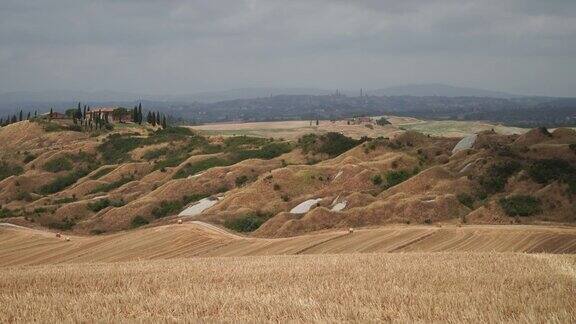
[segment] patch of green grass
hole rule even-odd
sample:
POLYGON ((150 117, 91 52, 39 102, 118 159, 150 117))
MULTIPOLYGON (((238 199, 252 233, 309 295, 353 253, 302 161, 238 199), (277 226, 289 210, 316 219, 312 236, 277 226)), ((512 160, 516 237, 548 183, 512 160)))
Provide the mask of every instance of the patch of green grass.
POLYGON ((412 175, 412 174, 407 171, 401 170, 399 171, 388 171, 385 176, 386 183, 386 187, 389 188, 397 185, 409 179, 412 175))
POLYGON ((230 159, 236 163, 248 159, 271 159, 279 156, 292 150, 292 146, 288 143, 284 142, 265 143, 261 148, 252 150, 244 150, 234 151, 230 153, 230 159))
POLYGON ((381 185, 383 181, 382 176, 378 174, 379 175, 375 175, 371 177, 371 180, 374 185, 377 186, 381 185))
POLYGON ((3 208, 0 207, 0 219, 3 218, 8 218, 13 216, 13 214, 12 210, 7 209, 3 208))
POLYGON ((85 169, 78 170, 72 171, 65 175, 57 178, 50 183, 41 187, 39 190, 39 193, 44 194, 50 194, 58 192, 73 184, 81 178, 88 174, 90 172, 85 169))
POLYGON ((529 216, 541 213, 542 211, 541 204, 540 200, 531 196, 523 195, 516 195, 505 198, 501 198, 499 201, 500 205, 505 212, 509 216, 529 216))
POLYGON ((226 166, 232 164, 229 160, 217 157, 211 157, 209 158, 192 163, 187 164, 177 172, 173 176, 174 179, 183 178, 193 175, 205 170, 215 167, 222 166, 226 166))
POLYGON ((116 181, 110 183, 104 184, 98 186, 93 190, 89 193, 107 192, 112 190, 118 188, 123 185, 134 180, 134 176, 130 176, 124 177, 124 176, 120 179, 116 181))
POLYGON ((98 179, 103 176, 109 173, 115 169, 116 169, 116 166, 112 166, 108 167, 104 167, 99 169, 98 171, 91 175, 90 176, 89 178, 93 180, 98 179))
POLYGON ((179 212, 183 209, 184 205, 182 201, 162 201, 159 207, 153 209, 152 214, 155 218, 162 218, 179 212))
POLYGON ((163 147, 156 149, 147 151, 147 152, 141 157, 147 160, 153 160, 166 155, 173 151, 168 147, 163 147))
POLYGON ((111 206, 116 207, 120 207, 124 205, 125 205, 124 201, 120 199, 121 200, 112 200, 105 198, 104 199, 100 199, 93 203, 89 203, 87 206, 88 209, 94 212, 97 212, 105 208, 111 206))
POLYGON ((115 163, 124 162, 130 159, 127 153, 144 144, 145 138, 140 138, 127 136, 123 136, 119 134, 112 134, 108 136, 107 141, 100 145, 98 149, 104 161, 110 164, 115 163))
POLYGON ((46 171, 54 173, 62 171, 67 171, 72 170, 73 166, 71 161, 66 157, 57 157, 59 158, 54 158, 48 161, 43 165, 43 169, 46 171))
POLYGON ((23 172, 23 168, 21 166, 9 163, 9 162, 4 161, 0 161, 0 181, 13 175, 18 175, 22 173, 23 172))
POLYGON ((56 204, 64 204, 77 201, 78 200, 74 197, 62 197, 64 198, 59 198, 54 200, 53 203, 56 204))

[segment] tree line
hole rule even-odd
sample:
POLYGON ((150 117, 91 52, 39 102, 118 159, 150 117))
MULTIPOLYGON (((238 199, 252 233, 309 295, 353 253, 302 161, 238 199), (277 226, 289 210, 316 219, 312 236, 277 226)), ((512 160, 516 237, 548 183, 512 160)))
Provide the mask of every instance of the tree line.
MULTIPOLYGON (((77 107, 66 110, 65 113, 66 117, 72 119, 75 126, 81 126, 92 129, 111 128, 110 119, 111 115, 120 122, 123 122, 123 118, 130 116, 133 122, 141 125, 144 121, 142 107, 141 103, 135 106, 131 109, 120 107, 115 109, 111 112, 98 109, 91 110, 90 106, 78 102, 77 107)), ((38 110, 34 111, 34 116, 32 117, 29 111, 24 119, 24 113, 21 109, 19 113, 6 117, 0 117, 0 127, 25 120, 30 120, 38 118, 38 110)), ((159 111, 147 111, 146 122, 153 126, 159 126, 163 128, 167 128, 167 120, 166 115, 161 115, 159 111)), ((46 117, 49 121, 57 117, 52 107, 46 117)))

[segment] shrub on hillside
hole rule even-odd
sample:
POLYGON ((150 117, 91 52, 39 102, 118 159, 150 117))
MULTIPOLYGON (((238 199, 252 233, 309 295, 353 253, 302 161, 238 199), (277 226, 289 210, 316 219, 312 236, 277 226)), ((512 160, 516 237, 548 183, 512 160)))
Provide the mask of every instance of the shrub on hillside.
POLYGON ((500 205, 505 212, 509 216, 530 216, 536 214, 542 213, 541 203, 538 199, 531 196, 525 195, 516 195, 505 198, 501 198, 499 201, 500 205))
POLYGON ((39 193, 44 194, 51 194, 60 191, 73 184, 81 178, 90 172, 84 169, 72 171, 65 175, 57 178, 48 184, 43 186, 39 189, 39 193))
POLYGON ((141 216, 136 216, 132 219, 131 223, 131 227, 134 228, 136 228, 141 226, 149 224, 149 221, 143 217, 141 216))
POLYGON ((134 180, 134 175, 129 175, 131 176, 123 176, 118 180, 110 183, 104 184, 97 186, 93 191, 92 189, 91 193, 105 192, 108 192, 112 190, 120 187, 125 184, 134 180))
POLYGON ((480 184, 482 188, 485 193, 490 194, 503 191, 507 182, 510 177, 521 169, 520 163, 516 161, 508 161, 506 162, 500 163, 492 165, 487 171, 480 179, 480 184))
POLYGON ((532 163, 527 172, 534 181, 542 184, 546 184, 556 180, 560 180, 566 176, 571 176, 576 174, 576 170, 571 164, 566 161, 558 159, 549 159, 545 160, 539 160, 532 163))
POLYGON ((17 165, 4 161, 0 161, 0 181, 13 175, 18 175, 22 173, 23 172, 23 168, 17 165))
POLYGON ((26 152, 23 160, 23 163, 27 164, 28 163, 32 161, 36 158, 36 156, 28 152, 26 152))
POLYGON ((466 193, 461 193, 457 195, 457 198, 460 203, 466 206, 471 209, 473 209, 474 199, 472 196, 466 193))
POLYGON ((63 220, 59 221, 54 221, 47 224, 45 225, 48 227, 53 229, 64 230, 69 230, 73 228, 76 224, 75 221, 67 217, 66 216, 63 220))
POLYGON ((257 229, 272 216, 271 214, 261 213, 256 213, 254 214, 250 214, 246 215, 236 218, 225 221, 224 226, 235 231, 240 232, 251 232, 257 229))
POLYGON ((64 157, 57 157, 59 158, 55 158, 48 161, 43 165, 43 169, 46 171, 55 173, 58 172, 63 171, 67 171, 72 170, 73 166, 71 162, 68 158, 64 157))
POLYGON ((548 159, 546 160, 538 160, 531 164, 528 170, 528 173, 532 180, 538 183, 547 184, 556 181, 567 184, 569 188, 569 193, 576 194, 576 168, 566 161, 558 159, 548 159))
POLYGON ((173 178, 175 179, 188 177, 189 176, 214 167, 230 165, 229 161, 225 159, 216 157, 212 157, 192 163, 187 164, 177 172, 174 174, 173 178))
POLYGON ((111 167, 104 167, 100 169, 96 172, 91 175, 90 178, 90 179, 95 180, 93 179, 98 179, 103 176, 109 173, 115 169, 117 167, 113 166, 109 166, 111 167))
POLYGON ((236 177, 235 182, 236 187, 241 187, 247 183, 249 179, 246 175, 244 175, 236 177))
POLYGON ((386 118, 382 117, 380 118, 376 121, 377 126, 378 125, 383 126, 389 124, 391 124, 386 118))
POLYGON ((155 218, 161 218, 180 211, 183 207, 183 206, 180 202, 176 201, 162 201, 159 207, 153 209, 152 214, 155 218))
POLYGON ((407 171, 401 170, 397 171, 388 171, 385 176, 386 183, 386 187, 389 188, 397 185, 405 181, 413 175, 407 171))
POLYGON ((97 212, 107 207, 111 206, 116 207, 120 207, 124 205, 125 204, 123 200, 122 199, 118 200, 112 200, 105 198, 104 199, 100 199, 95 202, 87 204, 88 209, 94 212, 97 212))
POLYGON ((13 216, 13 212, 11 210, 0 207, 0 219, 3 218, 8 218, 13 216))
POLYGON ((379 175, 375 175, 371 177, 371 180, 373 184, 377 186, 381 185, 383 181, 382 176, 378 174, 379 175))
POLYGON ((308 134, 301 137, 298 141, 298 143, 304 153, 322 154, 326 154, 333 158, 349 150, 363 142, 362 140, 357 140, 347 137, 339 133, 331 132, 329 133, 320 135, 312 134, 308 134))

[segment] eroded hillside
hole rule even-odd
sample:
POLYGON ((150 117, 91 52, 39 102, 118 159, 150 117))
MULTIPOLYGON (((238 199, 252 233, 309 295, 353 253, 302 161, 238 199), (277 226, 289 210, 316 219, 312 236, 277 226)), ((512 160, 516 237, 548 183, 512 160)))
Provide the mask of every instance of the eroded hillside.
POLYGON ((261 237, 284 237, 320 230, 388 224, 419 224, 448 223, 457 224, 572 223, 576 221, 576 131, 565 129, 535 129, 522 135, 501 135, 489 130, 464 139, 436 137, 398 130, 391 138, 372 138, 352 139, 338 133, 304 136, 293 142, 244 136, 230 137, 205 137, 185 128, 160 129, 129 124, 119 125, 112 130, 93 132, 79 132, 45 123, 23 121, 0 129, 0 216, 4 221, 31 227, 43 227, 82 234, 98 234, 174 222, 178 219, 204 221, 261 237))

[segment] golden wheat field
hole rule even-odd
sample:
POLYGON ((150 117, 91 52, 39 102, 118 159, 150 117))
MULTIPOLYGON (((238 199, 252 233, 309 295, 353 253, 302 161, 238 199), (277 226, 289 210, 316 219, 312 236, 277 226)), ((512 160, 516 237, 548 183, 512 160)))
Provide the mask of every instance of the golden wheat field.
POLYGON ((216 227, 196 222, 175 224, 99 236, 71 236, 71 241, 55 237, 54 233, 11 226, 0 226, 0 322, 92 322, 143 321, 318 322, 432 321, 439 322, 575 322, 576 313, 576 231, 570 227, 532 226, 394 226, 359 229, 350 234, 346 231, 329 231, 278 239, 251 238, 230 234, 216 227))
POLYGON ((0 317, 3 322, 28 321, 56 322, 65 321, 93 321, 112 322, 130 320, 161 321, 187 320, 273 322, 295 321, 300 322, 350 321, 363 322, 393 321, 480 322, 575 322, 576 315, 576 257, 571 255, 507 254, 489 253, 408 253, 404 254, 361 254, 196 258, 116 263, 94 263, 0 268, 0 317))

